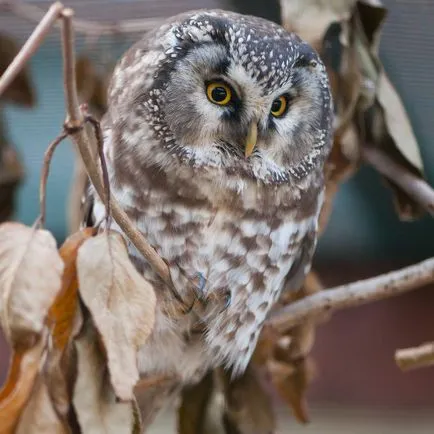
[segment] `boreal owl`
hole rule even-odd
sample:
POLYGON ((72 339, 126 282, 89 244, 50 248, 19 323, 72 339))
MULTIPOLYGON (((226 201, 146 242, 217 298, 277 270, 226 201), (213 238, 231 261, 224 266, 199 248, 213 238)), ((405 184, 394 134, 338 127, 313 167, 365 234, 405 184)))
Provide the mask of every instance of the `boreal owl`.
MULTIPOLYGON (((325 67, 314 50, 297 36, 264 19, 218 10, 200 10, 172 17, 129 49, 115 68, 108 94, 108 110, 103 120, 104 146, 112 193, 137 227, 168 265, 175 290, 181 299, 188 299, 193 288, 206 303, 179 316, 172 316, 164 306, 174 296, 131 243, 128 248, 133 262, 154 287, 158 298, 156 324, 148 343, 141 348, 138 357, 139 368, 142 374, 166 373, 177 375, 184 382, 195 381, 208 369, 221 365, 232 369, 233 375, 241 374, 250 360, 267 315, 283 290, 297 290, 308 271, 315 246, 319 212, 322 205, 324 185, 323 168, 331 146, 332 101, 325 67)), ((104 206, 95 194, 91 192, 93 222, 97 224, 104 219, 104 206)), ((114 222, 111 228, 120 230, 114 222)))

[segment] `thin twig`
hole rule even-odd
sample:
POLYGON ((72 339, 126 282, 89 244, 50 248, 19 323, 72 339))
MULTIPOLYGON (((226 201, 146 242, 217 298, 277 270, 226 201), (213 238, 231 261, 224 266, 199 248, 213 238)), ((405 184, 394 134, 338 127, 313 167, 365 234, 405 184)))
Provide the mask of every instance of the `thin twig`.
POLYGON ((51 161, 54 153, 57 147, 68 135, 66 132, 62 132, 48 147, 45 152, 42 170, 40 180, 39 198, 40 204, 40 214, 38 222, 41 227, 44 227, 46 218, 46 189, 50 166, 51 161))
POLYGON ((43 17, 14 59, 0 78, 0 96, 12 82, 25 65, 29 59, 39 47, 47 34, 50 30, 55 22, 58 18, 63 6, 60 2, 56 2, 50 7, 48 11, 43 17))
MULTIPOLYGON (((73 11, 69 9, 65 9, 62 14, 63 22, 62 40, 64 64, 65 97, 68 114, 67 120, 65 126, 67 130, 71 127, 83 124, 84 118, 78 104, 78 99, 76 85, 75 68, 71 67, 74 63, 74 56, 72 22, 73 11)), ((113 218, 133 244, 149 263, 157 274, 171 287, 173 285, 167 265, 146 240, 140 232, 132 223, 128 216, 121 208, 113 196, 111 199, 111 209, 113 218)), ((91 141, 95 140, 94 134, 87 134, 86 127, 72 133, 71 137, 78 149, 90 179, 95 188, 96 192, 104 203, 105 190, 101 176, 93 157, 91 149, 97 149, 97 146, 92 146, 91 141)))
POLYGON ((278 330, 283 332, 305 321, 309 318, 313 318, 324 313, 350 307, 361 305, 366 303, 391 297, 420 287, 434 281, 434 257, 420 263, 375 277, 347 284, 320 292, 293 303, 281 309, 272 315, 268 323, 278 330))
POLYGON ((397 350, 395 354, 395 360, 400 369, 404 371, 425 367, 434 366, 434 342, 430 342, 417 347, 397 350))
MULTIPOLYGON (((143 33, 152 29, 161 24, 164 18, 142 18, 138 19, 122 20, 111 22, 94 21, 78 19, 74 20, 74 28, 79 32, 86 35, 99 37, 100 36, 118 34, 139 33, 143 33)), ((10 12, 19 17, 27 20, 31 22, 39 22, 45 12, 40 7, 22 2, 3 0, 0 4, 10 12)))
POLYGON ((434 217, 434 189, 424 180, 420 177, 416 175, 406 168, 393 160, 384 152, 380 149, 372 146, 367 146, 362 148, 362 158, 377 170, 377 171, 397 185, 419 204, 429 213, 434 217))
POLYGON ((105 193, 106 215, 106 225, 107 229, 110 229, 111 205, 111 198, 110 183, 107 166, 104 154, 104 149, 103 136, 100 123, 97 119, 88 114, 87 114, 85 118, 87 122, 91 123, 93 127, 97 143, 98 152, 101 165, 105 193))
POLYGON ((62 44, 63 61, 64 81, 64 93, 68 96, 65 100, 66 104, 67 118, 65 123, 68 128, 74 128, 78 126, 82 126, 84 122, 84 118, 80 109, 76 83, 75 57, 74 40, 74 36, 72 24, 72 19, 74 15, 74 11, 69 8, 65 8, 62 12, 63 23, 62 44))

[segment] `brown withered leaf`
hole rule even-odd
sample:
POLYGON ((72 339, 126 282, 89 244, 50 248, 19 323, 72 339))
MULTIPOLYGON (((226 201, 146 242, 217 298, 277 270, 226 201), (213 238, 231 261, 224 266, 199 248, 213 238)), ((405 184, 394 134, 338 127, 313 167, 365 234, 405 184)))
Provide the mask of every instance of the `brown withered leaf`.
MULTIPOLYGON (((33 85, 30 76, 30 70, 28 66, 25 66, 18 74, 2 95, 0 100, 4 102, 14 103, 22 106, 31 107, 36 103, 36 97, 33 85)), ((0 33, 0 77, 18 53, 20 48, 18 44, 10 37, 4 33, 0 33)))
POLYGON ((40 365, 46 342, 45 338, 41 337, 37 343, 31 349, 19 348, 13 353, 8 375, 5 383, 0 391, 0 434, 13 434, 21 414, 29 398, 33 388, 35 380, 39 372, 40 365))
POLYGON ((76 268, 76 261, 79 248, 85 240, 93 236, 97 230, 93 228, 85 228, 67 238, 58 251, 65 265, 62 277, 62 287, 48 313, 48 323, 50 327, 51 344, 45 364, 44 381, 48 388, 48 392, 55 410, 61 419, 66 422, 70 408, 72 391, 71 387, 74 377, 74 359, 71 353, 70 342, 80 327, 81 316, 78 304, 78 282, 76 268))
POLYGON ((423 172, 423 162, 417 141, 407 114, 400 98, 384 71, 380 71, 377 88, 377 95, 378 101, 384 111, 384 117, 385 125, 396 146, 400 152, 413 167, 422 174, 423 172))
POLYGON ((70 338, 74 324, 78 303, 78 284, 76 263, 79 247, 88 239, 96 234, 96 228, 86 228, 73 234, 67 238, 59 250, 59 253, 64 263, 64 268, 62 278, 61 288, 49 310, 48 316, 48 320, 52 327, 51 332, 53 348, 63 351, 70 338))
POLYGON ((140 416, 134 399, 129 402, 118 402, 108 377, 105 357, 97 343, 98 337, 92 324, 89 320, 84 326, 82 331, 74 343, 77 350, 77 376, 74 388, 73 404, 82 433, 103 434, 141 434, 140 416))
POLYGON ((58 253, 55 240, 51 233, 45 230, 31 228, 19 223, 3 223, 0 227, 0 315, 3 329, 13 346, 32 346, 44 327, 48 311, 61 287, 61 278, 64 266, 63 262, 58 253))
POLYGON ((270 368, 274 384, 279 394, 292 410, 295 417, 300 423, 308 423, 309 419, 305 394, 312 375, 308 360, 303 358, 298 361, 292 363, 276 362, 275 360, 270 368))
POLYGON ((20 419, 14 434, 43 434, 47 433, 58 434, 66 434, 70 433, 70 430, 66 424, 60 420, 53 407, 47 387, 42 377, 39 377, 34 385, 31 396, 24 410, 21 415, 20 419))
POLYGON ((249 364, 244 374, 239 377, 232 379, 231 373, 227 371, 221 370, 221 375, 226 405, 224 424, 227 434, 271 434, 275 432, 276 428, 276 424, 275 415, 273 411, 272 402, 270 391, 266 390, 265 383, 261 377, 262 371, 251 364, 249 364))
POLYGON ((124 240, 120 234, 111 231, 86 240, 78 251, 77 268, 80 294, 83 301, 91 313, 96 327, 102 339, 107 355, 107 359, 111 382, 118 398, 122 400, 131 400, 133 396, 133 389, 139 378, 139 374, 137 366, 137 349, 146 342, 153 328, 155 317, 156 298, 153 288, 138 272, 129 259, 124 240))
POLYGON ((205 433, 209 434, 209 432, 206 428, 208 410, 213 394, 215 383, 213 376, 213 372, 209 371, 198 384, 185 386, 181 393, 181 401, 178 409, 177 430, 177 434, 201 434, 205 433))
POLYGON ((347 19, 356 0, 280 0, 282 21, 283 26, 288 30, 296 32, 300 37, 310 43, 314 48, 319 49, 324 35, 331 23, 347 19))

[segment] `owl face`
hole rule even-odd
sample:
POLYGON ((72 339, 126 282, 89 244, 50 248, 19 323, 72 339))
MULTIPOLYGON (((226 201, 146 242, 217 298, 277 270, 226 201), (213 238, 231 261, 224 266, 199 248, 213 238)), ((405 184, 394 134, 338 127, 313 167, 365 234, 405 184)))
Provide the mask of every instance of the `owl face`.
MULTIPOLYGON (((295 178, 301 178, 326 158, 330 142, 331 114, 331 97, 325 68, 311 47, 279 26, 259 18, 220 11, 200 11, 172 19, 171 23, 158 30, 153 38, 155 42, 154 53, 160 52, 154 73, 151 84, 145 91, 141 85, 129 100, 143 108, 143 114, 154 135, 168 153, 186 164, 212 169, 231 174, 237 173, 270 183, 289 182, 295 178)), ((131 107, 136 114, 141 113, 136 107, 131 107)), ((134 58, 140 63, 137 53, 134 58)), ((165 164, 161 157, 158 163, 165 164)))

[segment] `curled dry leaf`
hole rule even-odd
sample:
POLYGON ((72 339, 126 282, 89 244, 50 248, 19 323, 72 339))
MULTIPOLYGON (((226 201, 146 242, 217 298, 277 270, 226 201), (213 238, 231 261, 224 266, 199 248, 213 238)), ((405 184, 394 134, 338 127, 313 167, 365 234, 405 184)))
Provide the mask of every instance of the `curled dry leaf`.
POLYGON ((107 374, 105 358, 97 344, 98 336, 92 324, 89 320, 84 326, 80 335, 74 342, 77 352, 77 375, 73 395, 73 404, 82 433, 103 434, 141 434, 141 424, 136 404, 134 400, 130 402, 118 402, 107 374))
POLYGON ((45 324, 47 313, 61 287, 61 278, 64 266, 56 247, 55 239, 48 231, 31 228, 19 223, 5 223, 0 226, 0 315, 3 328, 5 333, 14 347, 21 346, 27 347, 33 345, 36 339, 40 334, 45 324))
POLYGON ((153 288, 138 272, 129 259, 124 240, 120 234, 111 231, 87 240, 78 251, 77 268, 78 274, 80 295, 92 316, 105 348, 111 381, 117 397, 123 400, 133 400, 133 389, 139 378, 139 374, 137 366, 137 349, 146 342, 154 326, 156 298, 153 288))
POLYGON ((33 388, 35 380, 38 374, 46 341, 45 337, 41 337, 35 346, 29 349, 20 348, 13 353, 7 379, 0 392, 0 434, 13 434, 22 411, 26 404, 29 398, 33 388))
MULTIPOLYGON (((292 328, 285 333, 280 334, 270 326, 270 330, 274 330, 274 335, 270 335, 273 346, 272 356, 267 359, 267 366, 271 376, 272 383, 281 397, 288 405, 292 410, 297 420, 302 423, 306 423, 309 421, 305 396, 312 374, 310 367, 311 365, 308 357, 314 342, 316 322, 324 318, 320 318, 315 318, 315 321, 309 320, 302 324, 292 328)), ((288 291, 283 294, 280 301, 280 305, 286 305, 322 290, 323 287, 316 273, 312 270, 307 276, 302 288, 298 291, 288 291)))
POLYGON ((312 375, 312 371, 310 367, 309 360, 304 358, 296 362, 290 364, 281 362, 280 363, 274 362, 274 363, 270 370, 273 379, 273 383, 282 399, 292 408, 294 415, 298 422, 303 423, 309 422, 309 418, 307 408, 307 404, 305 394, 312 375))
POLYGON ((64 263, 64 271, 63 271, 61 288, 49 310, 48 318, 52 328, 51 332, 53 347, 56 349, 63 350, 70 339, 75 320, 78 303, 78 286, 76 262, 78 251, 82 244, 96 233, 96 228, 86 228, 67 238, 59 250, 59 253, 64 263))
POLYGON ((288 30, 296 32, 303 39, 309 42, 317 50, 320 46, 324 35, 331 23, 345 19, 349 17, 351 10, 356 0, 280 0, 282 20, 283 26, 288 30))
POLYGON ((76 261, 79 248, 85 240, 93 236, 97 230, 93 228, 86 228, 67 238, 59 250, 60 255, 65 265, 62 277, 62 287, 49 311, 48 322, 50 326, 51 344, 45 364, 44 379, 53 405, 59 417, 66 422, 70 410, 71 394, 71 385, 74 380, 74 361, 71 355, 71 348, 69 344, 81 326, 81 317, 78 302, 78 282, 76 268, 76 261))

